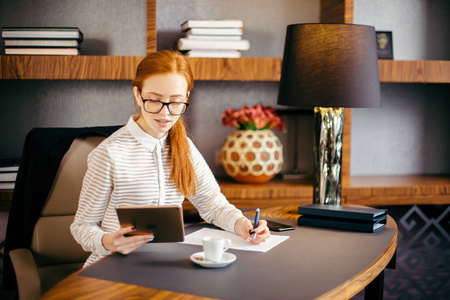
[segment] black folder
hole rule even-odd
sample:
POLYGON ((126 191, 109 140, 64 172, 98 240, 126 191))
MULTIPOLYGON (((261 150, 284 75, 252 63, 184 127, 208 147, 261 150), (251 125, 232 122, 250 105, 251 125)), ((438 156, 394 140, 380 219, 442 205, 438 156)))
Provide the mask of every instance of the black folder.
POLYGON ((386 224, 387 220, 387 216, 382 217, 375 221, 367 221, 351 219, 335 218, 326 217, 318 216, 309 216, 303 215, 298 218, 298 225, 313 226, 318 227, 338 229, 348 230, 352 231, 369 232, 374 232, 379 230, 383 228, 386 224))
POLYGON ((298 209, 298 213, 303 215, 298 218, 298 224, 300 225, 311 226, 340 229, 355 231, 370 232, 374 232, 379 230, 385 226, 387 221, 387 209, 379 209, 360 207, 336 206, 332 205, 310 204, 308 205, 300 206, 298 209))
POLYGON ((387 216, 387 209, 377 209, 366 207, 339 206, 333 205, 309 204, 298 207, 298 213, 303 215, 314 216, 319 216, 339 218, 372 221, 376 220, 383 216, 387 216))

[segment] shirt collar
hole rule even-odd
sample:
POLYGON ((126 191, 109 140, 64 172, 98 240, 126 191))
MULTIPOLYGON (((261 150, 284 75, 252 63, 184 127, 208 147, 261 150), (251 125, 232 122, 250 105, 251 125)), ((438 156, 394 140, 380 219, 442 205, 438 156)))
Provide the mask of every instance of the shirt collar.
POLYGON ((133 117, 134 116, 131 116, 126 126, 126 127, 133 137, 137 140, 143 145, 151 152, 153 152, 155 148, 157 143, 159 143, 162 149, 166 148, 165 147, 165 143, 168 135, 167 134, 163 137, 161 139, 157 139, 153 137, 149 134, 144 131, 136 122, 133 117))

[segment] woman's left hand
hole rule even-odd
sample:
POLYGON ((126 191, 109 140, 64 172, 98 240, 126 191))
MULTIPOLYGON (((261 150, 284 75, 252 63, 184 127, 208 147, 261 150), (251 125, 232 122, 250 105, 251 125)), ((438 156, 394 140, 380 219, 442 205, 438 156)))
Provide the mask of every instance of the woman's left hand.
POLYGON ((260 220, 258 224, 257 228, 253 228, 253 222, 246 218, 242 217, 236 221, 235 226, 235 233, 241 236, 245 239, 250 241, 250 243, 255 244, 259 244, 263 242, 270 237, 270 232, 267 226, 267 222, 264 220, 260 220), (255 236, 256 233, 256 238, 255 236))

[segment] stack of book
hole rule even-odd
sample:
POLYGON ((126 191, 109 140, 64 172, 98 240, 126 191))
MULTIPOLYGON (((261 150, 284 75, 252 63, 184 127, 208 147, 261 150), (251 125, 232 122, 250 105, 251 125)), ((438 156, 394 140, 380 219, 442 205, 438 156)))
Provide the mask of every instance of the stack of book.
POLYGON ((14 55, 80 55, 80 45, 83 39, 83 35, 79 28, 73 27, 2 27, 2 35, 5 45, 5 54, 14 55))
POLYGON ((181 25, 182 30, 185 34, 185 36, 177 41, 177 48, 187 56, 192 57, 218 57, 237 58, 241 57, 241 52, 249 49, 250 45, 248 40, 242 39, 244 25, 242 20, 188 20, 181 25))
POLYGON ((13 190, 14 188, 17 175, 19 167, 19 159, 10 159, 6 160, 0 160, 0 190, 13 190))
POLYGON ((368 207, 344 206, 325 205, 317 204, 309 204, 298 207, 298 213, 303 215, 298 218, 298 224, 300 225, 339 229, 354 231, 369 232, 375 232, 385 227, 387 220, 387 209, 376 209, 368 207))

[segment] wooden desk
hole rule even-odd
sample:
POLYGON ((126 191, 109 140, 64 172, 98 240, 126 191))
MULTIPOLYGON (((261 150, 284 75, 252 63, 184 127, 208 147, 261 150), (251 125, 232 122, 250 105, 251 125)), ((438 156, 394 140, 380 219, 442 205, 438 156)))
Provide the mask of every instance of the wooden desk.
MULTIPOLYGON (((175 292, 121 283, 81 276, 77 272, 59 283, 44 295, 42 299, 72 299, 76 298, 91 299, 122 299, 126 298, 141 299, 157 298, 198 299, 212 299, 203 297, 175 292)), ((366 294, 375 295, 382 291, 383 273, 385 268, 395 263, 395 256, 397 245, 397 226, 391 217, 388 217, 388 222, 387 227, 395 230, 392 238, 388 245, 384 250, 375 260, 358 274, 344 283, 336 287, 320 297, 322 299, 347 299, 352 297, 368 285, 369 293, 366 288, 366 294)), ((296 214, 297 206, 290 206, 267 209, 262 211, 262 216, 266 217, 292 219, 296 219, 299 216, 296 214)))

